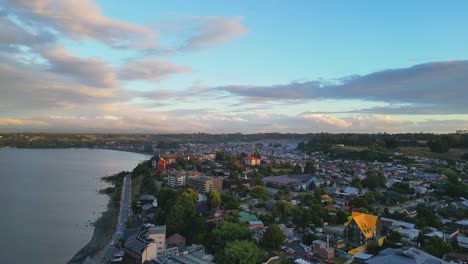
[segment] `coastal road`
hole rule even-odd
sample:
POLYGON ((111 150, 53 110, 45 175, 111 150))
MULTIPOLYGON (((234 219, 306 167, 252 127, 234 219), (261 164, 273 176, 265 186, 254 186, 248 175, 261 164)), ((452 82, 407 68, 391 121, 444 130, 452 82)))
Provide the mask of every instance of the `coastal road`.
POLYGON ((122 235, 126 227, 127 220, 130 215, 131 211, 130 206, 131 208, 131 185, 132 187, 131 180, 131 175, 129 174, 124 177, 122 190, 118 220, 116 229, 112 237, 111 241, 109 241, 103 249, 97 256, 98 257, 94 259, 96 263, 106 263, 110 262, 117 251, 115 245, 118 241, 118 240, 122 235))

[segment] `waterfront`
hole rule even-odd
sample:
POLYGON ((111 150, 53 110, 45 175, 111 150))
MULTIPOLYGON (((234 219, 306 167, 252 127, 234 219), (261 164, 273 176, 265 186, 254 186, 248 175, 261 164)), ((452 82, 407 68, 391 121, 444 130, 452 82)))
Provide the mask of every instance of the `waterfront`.
POLYGON ((93 233, 93 227, 89 224, 96 220, 106 208, 108 196, 96 193, 100 189, 106 187, 106 183, 100 181, 100 177, 112 174, 124 170, 132 170, 139 163, 150 156, 133 153, 106 150, 86 149, 0 149, 0 202, 0 209, 2 213, 0 220, 0 230, 5 238, 0 243, 0 253, 2 263, 64 263, 68 260, 89 241, 93 233))

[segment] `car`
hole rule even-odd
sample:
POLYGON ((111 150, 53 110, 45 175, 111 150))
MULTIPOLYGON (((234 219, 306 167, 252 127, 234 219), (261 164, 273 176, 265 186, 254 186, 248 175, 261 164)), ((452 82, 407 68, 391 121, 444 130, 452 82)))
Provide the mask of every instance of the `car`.
POLYGON ((304 258, 309 260, 313 258, 312 254, 306 253, 305 255, 304 253, 304 258))
POLYGON ((296 250, 292 249, 289 249, 287 252, 288 255, 292 255, 296 253, 296 250))

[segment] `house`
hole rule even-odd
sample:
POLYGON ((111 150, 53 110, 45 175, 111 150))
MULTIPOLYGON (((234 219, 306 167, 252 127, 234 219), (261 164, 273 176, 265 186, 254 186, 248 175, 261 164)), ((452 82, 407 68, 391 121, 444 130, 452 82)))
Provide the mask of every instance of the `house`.
POLYGON ((203 155, 203 159, 210 160, 214 160, 216 157, 216 153, 212 153, 212 152, 210 153, 204 153, 203 155))
POLYGON ((244 162, 245 165, 252 166, 260 165, 261 161, 261 160, 262 159, 251 156, 247 156, 249 157, 245 157, 244 162))
POLYGON ((468 237, 460 235, 459 234, 456 238, 460 247, 464 249, 468 249, 468 237))
POLYGON ((425 263, 444 264, 448 264, 448 262, 438 258, 418 249, 414 248, 402 247, 404 248, 388 248, 383 250, 376 256, 370 259, 365 262, 367 264, 397 263, 400 264, 416 264, 425 263))
POLYGON ((174 234, 166 239, 166 246, 167 248, 185 246, 186 244, 186 238, 181 235, 177 233, 174 234))
POLYGON ((460 233, 465 234, 467 234, 468 232, 468 220, 459 220, 454 223, 454 228, 458 229, 460 233))
POLYGON ((324 259, 330 260, 334 258, 335 251, 334 248, 330 247, 329 244, 321 240, 317 240, 313 241, 313 247, 312 245, 314 255, 317 255, 324 259))
POLYGON ((160 172, 164 172, 167 171, 167 167, 168 163, 166 160, 161 158, 158 162, 157 164, 157 168, 156 171, 160 172))
POLYGON ((399 233, 402 236, 403 240, 410 241, 415 241, 418 236, 421 230, 413 228, 397 228, 399 229, 395 229, 394 231, 399 233))
POLYGON ((365 245, 367 241, 371 239, 376 238, 381 235, 382 228, 378 216, 356 212, 352 212, 351 219, 344 224, 345 228, 344 233, 345 239, 347 240, 348 244, 354 247, 365 245))
POLYGON ((270 186, 277 188, 280 188, 286 186, 290 187, 294 190, 298 191, 301 190, 305 190, 309 189, 310 184, 319 181, 314 176, 310 175, 294 175, 288 176, 284 175, 282 176, 272 176, 264 177, 262 180, 265 185, 270 186))
POLYGON ((162 257, 157 258, 147 263, 149 264, 215 264, 213 261, 213 256, 205 253, 205 248, 201 245, 190 245, 192 246, 175 247, 168 249, 162 253, 162 257))
POLYGON ((137 201, 137 207, 141 207, 141 206, 149 204, 155 207, 159 206, 158 205, 157 198, 155 196, 151 195, 143 194, 137 201))
POLYGON ((332 198, 327 194, 323 194, 325 195, 321 195, 321 203, 331 203, 333 202, 333 198, 332 198))
POLYGON ((256 229, 260 229, 264 228, 264 225, 262 221, 250 221, 248 223, 249 225, 249 229, 253 230, 256 229))

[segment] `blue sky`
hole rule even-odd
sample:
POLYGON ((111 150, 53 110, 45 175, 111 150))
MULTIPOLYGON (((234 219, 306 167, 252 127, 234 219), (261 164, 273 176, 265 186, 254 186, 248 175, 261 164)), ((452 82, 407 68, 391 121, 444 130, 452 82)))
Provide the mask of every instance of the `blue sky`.
POLYGON ((468 35, 464 33, 468 20, 466 13, 468 5, 465 1, 393 1, 388 3, 373 1, 141 1, 134 3, 119 1, 0 0, 0 76, 2 82, 0 104, 0 131, 101 132, 145 132, 158 133, 181 132, 326 132, 450 132, 468 127, 468 35))

